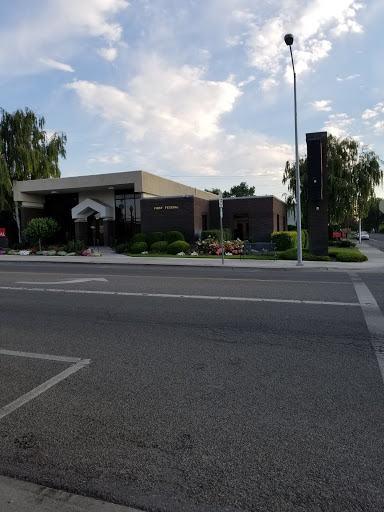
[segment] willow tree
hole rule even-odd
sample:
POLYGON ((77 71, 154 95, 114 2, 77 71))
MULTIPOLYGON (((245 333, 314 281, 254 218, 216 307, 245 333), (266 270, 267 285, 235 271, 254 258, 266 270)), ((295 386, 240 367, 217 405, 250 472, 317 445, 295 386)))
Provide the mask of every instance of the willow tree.
MULTIPOLYGON (((328 216, 330 224, 340 224, 346 219, 356 215, 361 219, 367 214, 370 203, 375 196, 375 187, 383 183, 383 172, 380 168, 381 161, 377 155, 364 146, 360 148, 359 143, 351 138, 339 139, 329 134, 327 141, 328 185, 328 216)), ((287 204, 290 209, 294 209, 296 201, 296 193, 295 164, 287 161, 282 182, 288 186, 287 204)), ((307 158, 302 158, 299 163, 302 213, 305 225, 307 220, 308 204, 307 158)))
POLYGON ((43 116, 38 116, 32 111, 27 108, 24 110, 20 109, 12 113, 1 110, 0 127, 0 210, 12 210, 17 223, 20 236, 18 205, 14 203, 12 196, 12 186, 14 181, 30 180, 46 178, 60 178, 59 157, 66 158, 66 152, 65 145, 67 140, 65 134, 55 133, 49 137, 44 128, 45 120, 43 116))

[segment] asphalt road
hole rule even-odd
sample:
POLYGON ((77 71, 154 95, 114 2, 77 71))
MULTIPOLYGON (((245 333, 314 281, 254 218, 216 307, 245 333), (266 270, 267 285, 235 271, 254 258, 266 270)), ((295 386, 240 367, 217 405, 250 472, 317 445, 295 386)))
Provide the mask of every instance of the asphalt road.
MULTIPOLYGON (((253 511, 268 512, 378 512, 384 510, 384 385, 352 274, 314 272, 301 269, 286 271, 248 269, 95 266, 21 263, 0 265, 0 362, 1 408, 81 361, 87 361, 75 371, 0 419, 0 473, 150 511, 185 512, 253 511), (55 360, 54 356, 66 356, 74 361, 55 360), (28 357, 28 353, 41 354, 35 358, 28 357)), ((383 274, 365 273, 361 277, 384 312, 383 274)))

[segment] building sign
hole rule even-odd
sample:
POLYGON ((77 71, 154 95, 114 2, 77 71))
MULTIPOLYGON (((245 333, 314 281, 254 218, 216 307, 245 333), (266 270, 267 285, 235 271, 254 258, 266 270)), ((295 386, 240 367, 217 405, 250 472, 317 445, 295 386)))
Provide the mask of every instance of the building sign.
POLYGON ((156 206, 155 205, 154 210, 164 210, 162 209, 168 210, 172 210, 179 209, 179 206, 173 205, 169 205, 167 206, 156 206))
POLYGON ((4 228, 0 228, 0 237, 6 237, 6 229, 4 228))
POLYGON ((343 238, 347 238, 347 233, 337 232, 333 232, 332 236, 334 239, 343 238))

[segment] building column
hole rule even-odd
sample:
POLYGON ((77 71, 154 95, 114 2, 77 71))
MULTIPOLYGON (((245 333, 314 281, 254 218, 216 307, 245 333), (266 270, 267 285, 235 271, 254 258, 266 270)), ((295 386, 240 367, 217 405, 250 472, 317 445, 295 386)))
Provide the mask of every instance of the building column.
POLYGON ((109 218, 104 218, 103 220, 104 236, 104 246, 114 247, 115 243, 115 221, 109 218))
POLYGON ((76 219, 75 222, 75 238, 78 242, 78 240, 84 241, 85 244, 88 245, 88 228, 87 219, 76 219))

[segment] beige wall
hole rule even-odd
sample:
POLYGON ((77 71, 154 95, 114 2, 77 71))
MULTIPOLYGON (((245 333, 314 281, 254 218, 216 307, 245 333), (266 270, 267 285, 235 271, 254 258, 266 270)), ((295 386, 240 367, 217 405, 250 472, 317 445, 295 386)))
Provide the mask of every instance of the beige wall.
POLYGON ((14 182, 14 201, 26 201, 30 203, 38 203, 43 204, 45 195, 49 194, 53 191, 57 193, 65 193, 78 192, 83 198, 88 197, 98 198, 97 193, 104 194, 109 190, 114 194, 114 190, 133 187, 135 192, 143 194, 143 197, 174 196, 191 195, 205 199, 212 199, 218 197, 213 194, 157 176, 148 172, 140 171, 127 172, 95 175, 66 178, 59 178, 36 180, 14 182))

